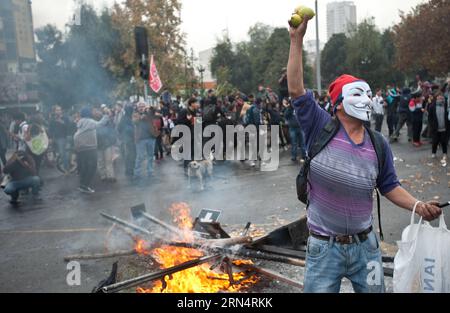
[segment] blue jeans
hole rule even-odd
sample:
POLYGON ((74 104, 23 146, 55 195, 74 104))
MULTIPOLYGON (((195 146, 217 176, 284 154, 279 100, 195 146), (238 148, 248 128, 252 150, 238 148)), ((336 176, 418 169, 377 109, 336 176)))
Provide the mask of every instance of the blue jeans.
POLYGON ((155 139, 145 139, 143 140, 139 140, 136 145, 136 162, 134 172, 134 178, 143 178, 142 167, 142 163, 147 160, 147 174, 149 178, 153 172, 153 164, 155 144, 155 139))
POLYGON ((27 188, 32 188, 32 194, 34 195, 38 195, 41 183, 41 179, 37 176, 30 176, 26 178, 18 181, 10 181, 5 187, 4 192, 9 195, 11 196, 12 200, 17 200, 19 196, 19 191, 29 189, 27 188))
POLYGON ((301 157, 304 158, 306 157, 306 149, 305 144, 304 135, 301 129, 302 128, 291 128, 293 127, 289 128, 289 132, 291 141, 291 155, 292 159, 296 159, 298 155, 298 148, 300 148, 301 157))
POLYGON ((342 279, 346 278, 350 280, 356 293, 385 293, 384 276, 382 263, 381 252, 378 239, 374 232, 370 232, 366 241, 360 242, 357 237, 357 243, 346 245, 337 243, 332 239, 328 241, 317 239, 311 236, 308 240, 306 264, 304 283, 304 293, 339 293, 342 279))
POLYGON ((58 154, 62 161, 63 166, 66 171, 69 167, 69 162, 68 155, 66 147, 67 142, 66 138, 57 138, 55 141, 56 149, 58 154))

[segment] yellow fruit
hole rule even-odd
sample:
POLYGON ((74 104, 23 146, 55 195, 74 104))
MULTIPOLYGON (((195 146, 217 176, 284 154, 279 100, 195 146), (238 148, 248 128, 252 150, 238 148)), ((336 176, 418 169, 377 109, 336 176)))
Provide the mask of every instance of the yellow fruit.
POLYGON ((303 18, 299 15, 297 14, 293 14, 290 21, 290 25, 294 28, 295 28, 299 27, 302 22, 303 22, 303 18))
POLYGON ((295 13, 301 16, 302 18, 307 17, 310 19, 314 18, 316 14, 315 13, 312 9, 305 6, 300 6, 295 9, 295 13))

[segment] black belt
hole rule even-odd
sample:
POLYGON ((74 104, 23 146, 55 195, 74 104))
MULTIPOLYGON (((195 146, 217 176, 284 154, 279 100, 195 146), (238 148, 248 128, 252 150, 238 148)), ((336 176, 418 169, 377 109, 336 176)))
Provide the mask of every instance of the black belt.
POLYGON ((332 239, 336 242, 340 244, 352 244, 357 242, 356 238, 357 236, 360 242, 365 242, 368 238, 369 234, 373 231, 373 227, 371 226, 366 230, 362 232, 355 235, 339 236, 324 236, 312 233, 311 231, 310 235, 313 237, 317 239, 325 241, 329 241, 332 239))

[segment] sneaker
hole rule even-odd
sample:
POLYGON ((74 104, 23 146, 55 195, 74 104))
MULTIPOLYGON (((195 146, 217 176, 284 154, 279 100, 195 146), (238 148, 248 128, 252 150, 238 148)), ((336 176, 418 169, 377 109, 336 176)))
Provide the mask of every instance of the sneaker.
POLYGON ((92 194, 95 193, 95 190, 91 189, 93 188, 81 186, 77 189, 82 193, 88 194, 92 194))
POLYGON ((20 201, 17 199, 12 199, 8 202, 10 202, 10 204, 15 206, 20 204, 20 201))
POLYGON ((79 191, 82 193, 87 193, 85 194, 89 193, 89 192, 86 187, 81 186, 78 188, 78 192, 79 191))
POLYGON ((251 167, 255 167, 256 166, 256 162, 254 161, 253 160, 250 164, 251 167))
POLYGON ((33 198, 32 198, 34 202, 39 202, 43 201, 43 199, 39 194, 37 195, 33 195, 33 198))
POLYGON ((432 159, 436 159, 436 154, 432 154, 431 157, 432 159))
POLYGON ((93 188, 89 187, 88 187, 85 189, 89 192, 87 193, 94 194, 95 192, 95 190, 93 188))

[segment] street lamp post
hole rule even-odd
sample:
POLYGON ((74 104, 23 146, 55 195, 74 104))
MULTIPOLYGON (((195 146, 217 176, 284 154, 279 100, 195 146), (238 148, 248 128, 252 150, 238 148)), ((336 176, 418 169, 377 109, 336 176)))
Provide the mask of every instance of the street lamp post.
POLYGON ((132 76, 130 80, 130 84, 132 87, 132 93, 136 93, 135 94, 133 97, 133 99, 136 101, 137 100, 139 95, 138 96, 138 91, 136 83, 137 83, 137 82, 134 76, 132 76))
POLYGON ((186 51, 184 51, 185 71, 185 93, 186 97, 190 97, 188 95, 188 56, 186 51))
POLYGON ((201 93, 203 96, 204 92, 204 74, 206 70, 201 64, 198 68, 199 74, 200 72, 201 86, 201 93))

